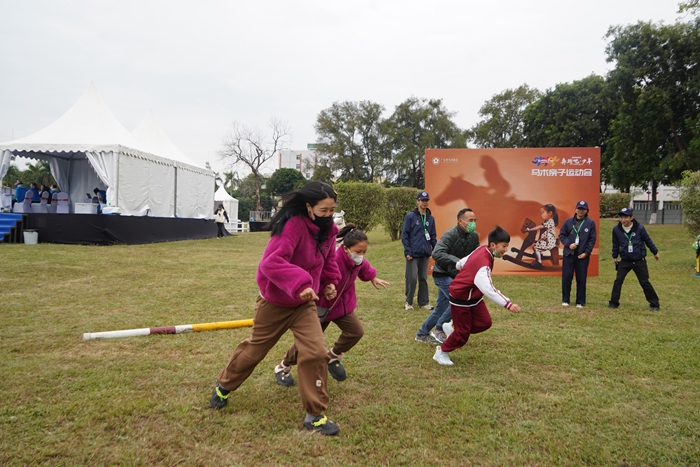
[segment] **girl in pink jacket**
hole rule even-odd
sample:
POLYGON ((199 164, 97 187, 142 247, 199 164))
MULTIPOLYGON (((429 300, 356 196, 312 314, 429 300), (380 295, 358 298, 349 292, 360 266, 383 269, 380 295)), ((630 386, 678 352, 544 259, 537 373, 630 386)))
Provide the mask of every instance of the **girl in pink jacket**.
POLYGON ((326 435, 336 435, 340 429, 323 414, 328 405, 327 368, 329 359, 322 329, 317 316, 316 303, 321 295, 330 301, 335 298, 340 277, 335 258, 335 238, 338 231, 332 219, 338 197, 329 184, 315 181, 283 197, 284 204, 270 222, 271 236, 258 267, 256 279, 260 294, 256 302, 252 335, 237 346, 227 365, 220 372, 210 398, 210 407, 217 409, 225 407, 230 396, 248 377, 287 330, 292 331, 299 356, 298 371, 300 396, 307 415, 302 427, 326 435))
MULTIPOLYGON (((341 334, 328 352, 329 359, 328 370, 332 377, 338 381, 346 380, 346 372, 340 360, 343 354, 355 346, 364 335, 364 329, 362 324, 354 311, 357 305, 357 300, 355 288, 355 280, 369 281, 378 290, 380 286, 386 289, 391 284, 377 277, 376 271, 364 257, 368 247, 368 239, 366 234, 360 230, 353 224, 348 224, 338 233, 337 238, 343 242, 335 252, 336 262, 340 271, 340 279, 337 286, 338 294, 333 300, 322 296, 318 301, 319 318, 324 331, 332 321, 341 329, 341 334)), ((278 385, 287 386, 294 386, 294 380, 290 373, 291 367, 297 363, 297 349, 294 343, 288 350, 282 362, 274 368, 278 385)))

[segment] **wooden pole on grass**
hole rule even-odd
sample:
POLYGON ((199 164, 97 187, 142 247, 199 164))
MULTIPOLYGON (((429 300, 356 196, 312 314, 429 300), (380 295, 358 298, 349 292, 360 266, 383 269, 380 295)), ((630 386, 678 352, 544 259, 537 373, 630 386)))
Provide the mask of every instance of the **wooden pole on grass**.
POLYGON ((197 332, 214 330, 229 329, 253 326, 253 319, 241 320, 183 325, 145 328, 89 333, 83 333, 83 341, 101 339, 105 339, 140 336, 155 334, 177 334, 191 332, 197 332))

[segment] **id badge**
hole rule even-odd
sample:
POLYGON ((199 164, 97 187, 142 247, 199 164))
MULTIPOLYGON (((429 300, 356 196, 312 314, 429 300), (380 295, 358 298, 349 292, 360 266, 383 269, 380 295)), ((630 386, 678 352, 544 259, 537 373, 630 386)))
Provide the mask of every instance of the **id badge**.
POLYGON ((430 234, 427 232, 425 232, 425 237, 427 241, 430 241, 430 234))
POLYGON ((629 253, 633 253, 633 246, 634 245, 630 244, 628 246, 628 251, 629 253))
POLYGON ((573 242, 577 245, 579 245, 579 235, 577 235, 575 239, 575 242, 573 242))

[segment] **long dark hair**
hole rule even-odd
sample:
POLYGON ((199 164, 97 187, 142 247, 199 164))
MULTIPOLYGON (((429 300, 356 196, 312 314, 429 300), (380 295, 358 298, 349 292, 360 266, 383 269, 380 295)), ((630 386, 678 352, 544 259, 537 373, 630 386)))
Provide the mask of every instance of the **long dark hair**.
MULTIPOLYGON (((277 236, 281 235, 284 226, 289 219, 297 215, 308 216, 306 205, 314 206, 324 199, 331 198, 337 201, 337 195, 329 184, 318 181, 312 181, 297 190, 284 195, 282 199, 283 205, 266 226, 271 230, 271 236, 277 236)), ((319 231, 319 239, 324 238, 326 233, 325 228, 323 232, 319 231)))
POLYGON ((336 236, 337 239, 342 239, 342 245, 349 248, 363 241, 368 241, 367 235, 362 231, 357 229, 355 224, 349 223, 344 227, 340 230, 336 236))
POLYGON ((551 204, 546 204, 541 207, 544 209, 548 212, 552 213, 552 217, 554 221, 554 226, 558 225, 558 214, 557 214, 555 206, 551 204))

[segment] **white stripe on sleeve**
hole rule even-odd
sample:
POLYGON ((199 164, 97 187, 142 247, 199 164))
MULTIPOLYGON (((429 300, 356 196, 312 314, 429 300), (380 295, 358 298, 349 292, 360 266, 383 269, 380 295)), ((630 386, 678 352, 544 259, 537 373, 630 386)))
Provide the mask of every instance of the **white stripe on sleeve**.
POLYGON ((497 289, 494 286, 491 279, 491 269, 487 266, 483 266, 477 273, 474 280, 474 283, 485 296, 498 305, 506 308, 511 301, 506 297, 497 289))

